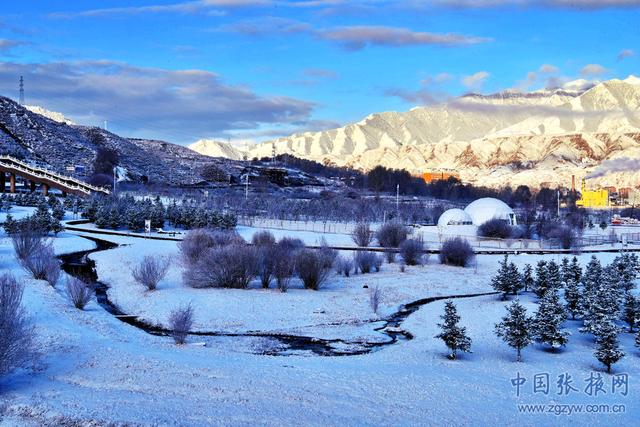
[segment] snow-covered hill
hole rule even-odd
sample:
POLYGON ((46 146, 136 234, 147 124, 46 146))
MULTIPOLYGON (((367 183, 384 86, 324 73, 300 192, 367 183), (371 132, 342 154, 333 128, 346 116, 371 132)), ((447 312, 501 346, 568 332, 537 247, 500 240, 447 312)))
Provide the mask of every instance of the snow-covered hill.
POLYGON ((69 125, 75 125, 76 123, 66 117, 61 113, 53 111, 48 110, 42 107, 33 105, 25 105, 25 108, 30 111, 45 117, 51 120, 69 125))
MULTIPOLYGON (((415 173, 431 168, 451 168, 459 170, 464 180, 490 186, 525 184, 535 186, 545 183, 570 185, 572 175, 581 178, 597 170, 600 176, 592 183, 621 186, 637 186, 640 182, 640 171, 630 170, 607 173, 598 167, 605 160, 640 157, 640 78, 631 76, 624 80, 610 80, 595 84, 580 80, 568 83, 561 88, 524 93, 511 90, 492 95, 468 95, 438 106, 418 107, 404 113, 390 112, 372 114, 361 121, 340 128, 318 132, 305 132, 261 143, 250 149, 249 157, 270 156, 274 145, 277 153, 287 153, 303 158, 329 164, 342 165, 367 170, 379 165, 405 169, 415 173)), ((217 142, 210 151, 204 144, 190 147, 203 154, 229 157, 242 154, 236 149, 217 142), (225 152, 232 149, 230 156, 225 152)), ((615 161, 605 164, 615 169, 615 161)))

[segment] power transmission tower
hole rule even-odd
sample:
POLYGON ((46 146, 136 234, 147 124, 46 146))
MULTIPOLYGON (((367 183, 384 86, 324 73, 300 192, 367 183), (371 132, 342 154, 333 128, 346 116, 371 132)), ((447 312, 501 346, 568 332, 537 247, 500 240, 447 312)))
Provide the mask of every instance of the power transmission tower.
POLYGON ((24 105, 24 81, 23 76, 20 76, 19 85, 19 103, 20 105, 24 105))

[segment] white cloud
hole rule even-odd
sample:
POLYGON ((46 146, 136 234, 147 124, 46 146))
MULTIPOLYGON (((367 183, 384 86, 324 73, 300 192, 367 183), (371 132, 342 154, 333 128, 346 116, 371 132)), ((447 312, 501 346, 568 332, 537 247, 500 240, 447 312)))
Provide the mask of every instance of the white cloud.
POLYGON ((633 50, 629 49, 624 49, 620 51, 617 57, 618 61, 621 61, 629 57, 631 57, 635 55, 635 53, 633 50))
POLYGON ((484 84, 486 80, 490 77, 489 73, 485 71, 480 71, 470 75, 462 77, 462 84, 466 87, 471 90, 480 90, 484 84))
POLYGON ((591 77, 601 75, 609 71, 606 68, 599 64, 588 64, 582 68, 580 72, 582 76, 587 77, 591 77))
POLYGON ((53 110, 62 112, 78 123, 101 124, 102 120, 108 120, 119 130, 140 136, 156 135, 183 142, 191 141, 203 136, 219 134, 229 129, 253 129, 262 124, 299 124, 309 120, 315 104, 305 101, 283 96, 260 96, 247 87, 227 84, 217 74, 203 70, 171 70, 137 67, 125 63, 109 61, 85 61, 27 64, 0 62, 0 93, 14 93, 16 76, 25 75, 27 102, 53 110))
POLYGON ((544 64, 539 68, 539 72, 547 74, 550 74, 559 72, 559 68, 553 65, 549 64, 544 64))

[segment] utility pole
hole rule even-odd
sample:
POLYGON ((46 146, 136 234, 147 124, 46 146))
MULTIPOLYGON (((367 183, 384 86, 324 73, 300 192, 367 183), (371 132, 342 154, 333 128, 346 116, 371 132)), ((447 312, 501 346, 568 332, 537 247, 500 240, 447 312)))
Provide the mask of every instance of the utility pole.
POLYGON ((560 190, 557 190, 557 215, 559 219, 560 217, 560 190))
POLYGON ((108 120, 104 120, 104 130, 106 131, 108 130, 107 121, 108 120))
POLYGON ((117 168, 118 167, 114 166, 113 171, 113 192, 114 196, 116 193, 116 189, 117 179, 116 174, 117 168))
POLYGON ((396 199, 396 214, 398 218, 399 216, 399 184, 397 184, 396 199))
POLYGON ((249 179, 249 172, 247 172, 247 173, 245 176, 245 200, 249 199, 248 198, 249 179))
POLYGON ((20 105, 24 105, 24 81, 23 76, 20 76, 19 83, 19 103, 20 105))

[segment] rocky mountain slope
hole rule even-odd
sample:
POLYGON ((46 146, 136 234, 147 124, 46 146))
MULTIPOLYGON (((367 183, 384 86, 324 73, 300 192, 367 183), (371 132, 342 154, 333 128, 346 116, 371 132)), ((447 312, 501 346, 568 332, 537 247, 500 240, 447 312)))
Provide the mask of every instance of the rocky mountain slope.
POLYGON ((62 115, 33 107, 26 108, 7 98, 0 96, 0 154, 8 154, 62 173, 69 173, 64 170, 69 166, 81 165, 86 167, 86 177, 91 175, 94 160, 100 147, 118 152, 119 164, 127 170, 129 178, 135 181, 150 180, 148 181, 187 185, 202 181, 198 170, 205 164, 216 163, 227 171, 239 168, 232 161, 204 156, 182 146, 159 141, 124 138, 99 128, 73 125, 64 120, 62 115))
MULTIPOLYGON (((433 168, 446 168, 458 170, 464 180, 490 186, 526 184, 536 186, 546 183, 569 186, 573 174, 576 178, 593 177, 589 185, 635 186, 640 184, 640 173, 628 159, 640 159, 640 79, 632 76, 624 80, 610 80, 594 85, 584 81, 571 82, 562 88, 525 93, 509 91, 487 96, 468 95, 438 106, 419 107, 403 113, 389 112, 370 115, 360 122, 327 131, 301 133, 258 144, 250 150, 249 157, 270 156, 274 146, 277 153, 287 153, 310 160, 367 170, 379 165, 394 168, 401 168, 417 173, 433 168)), ((215 146, 203 143, 191 147, 200 153, 234 158, 243 155, 240 151, 216 141, 215 146)))

